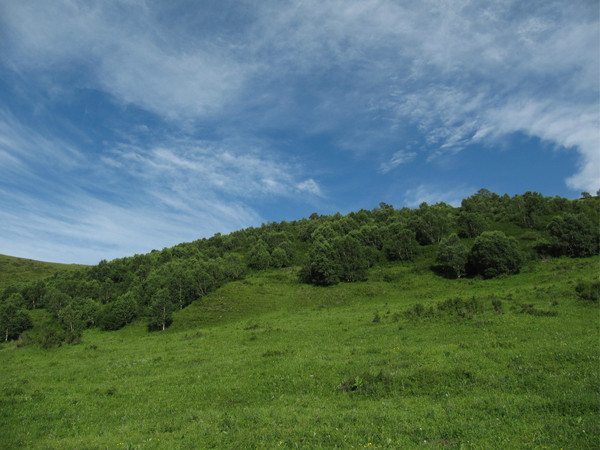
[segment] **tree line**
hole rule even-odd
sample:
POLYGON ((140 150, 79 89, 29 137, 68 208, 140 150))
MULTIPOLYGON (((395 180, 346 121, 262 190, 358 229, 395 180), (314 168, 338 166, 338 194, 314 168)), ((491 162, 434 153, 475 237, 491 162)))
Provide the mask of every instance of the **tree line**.
POLYGON ((4 341, 16 338, 33 325, 28 310, 44 308, 54 317, 54 327, 49 327, 46 338, 48 345, 65 341, 76 342, 85 328, 98 327, 103 330, 116 330, 137 319, 146 318, 149 330, 164 330, 170 325, 174 310, 182 309, 228 282, 241 279, 255 271, 292 266, 299 267, 299 281, 321 286, 367 280, 369 268, 375 265, 413 261, 429 246, 438 249, 430 268, 444 277, 482 276, 487 278, 518 272, 527 259, 539 257, 584 257, 599 254, 600 198, 588 194, 576 201, 529 192, 517 196, 499 195, 483 189, 465 200, 456 208, 442 202, 431 205, 423 203, 417 208, 396 208, 383 202, 371 210, 362 210, 348 214, 320 215, 313 213, 309 218, 291 222, 270 223, 167 248, 139 255, 107 261, 80 270, 60 273, 40 281, 12 285, 0 291, 0 336, 4 341))

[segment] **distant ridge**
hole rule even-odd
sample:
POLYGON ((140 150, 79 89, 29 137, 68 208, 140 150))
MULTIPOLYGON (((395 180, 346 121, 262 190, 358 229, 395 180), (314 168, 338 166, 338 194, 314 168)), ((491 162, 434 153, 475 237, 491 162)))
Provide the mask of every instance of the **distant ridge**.
POLYGON ((77 269, 86 266, 74 264, 68 264, 39 261, 23 258, 5 255, 0 255, 0 289, 14 283, 22 282, 35 281, 52 275, 60 271, 77 269))

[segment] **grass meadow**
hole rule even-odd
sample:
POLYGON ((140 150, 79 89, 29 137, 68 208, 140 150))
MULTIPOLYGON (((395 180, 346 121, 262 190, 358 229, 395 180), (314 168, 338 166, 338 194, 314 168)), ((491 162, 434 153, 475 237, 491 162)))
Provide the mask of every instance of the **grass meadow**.
MULTIPOLYGON (((578 280, 598 277, 599 258, 561 259, 534 262, 519 275, 489 280, 473 279, 450 280, 434 275, 426 266, 394 265, 372 269, 369 281, 323 288, 298 283, 296 268, 266 271, 227 285, 174 315, 174 323, 167 331, 149 333, 141 321, 113 333, 87 329, 80 344, 44 350, 16 342, 0 345, 0 448, 314 448, 598 448, 600 444, 600 318, 598 304, 577 298, 574 287, 578 280)), ((44 321, 44 311, 35 311, 35 321, 44 321)))

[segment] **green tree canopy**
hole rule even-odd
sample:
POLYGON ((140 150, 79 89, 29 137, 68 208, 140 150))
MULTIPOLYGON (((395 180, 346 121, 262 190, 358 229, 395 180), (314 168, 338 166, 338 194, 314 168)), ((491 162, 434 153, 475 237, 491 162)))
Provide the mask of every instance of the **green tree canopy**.
POLYGON ((164 331, 172 322, 172 313, 175 308, 173 302, 172 302, 167 289, 163 288, 155 292, 150 303, 148 328, 150 331, 159 330, 164 331))
POLYGON ((472 274, 479 274, 487 278, 491 278, 503 274, 514 274, 518 273, 523 262, 522 257, 515 240, 506 236, 505 234, 499 231, 483 232, 476 240, 468 256, 468 265, 472 274))
POLYGON ((583 257, 593 255, 598 253, 598 247, 599 231, 584 214, 570 214, 568 213, 561 216, 554 217, 548 226, 548 230, 553 239, 552 247, 557 254, 575 257, 583 257))
POLYGON ((33 325, 30 317, 27 311, 23 309, 20 305, 9 299, 0 303, 0 331, 2 339, 5 341, 12 339, 16 339, 22 332, 32 327, 33 325))
POLYGON ((308 262, 303 272, 303 278, 308 282, 316 285, 325 286, 336 284, 340 281, 341 268, 339 263, 338 256, 331 244, 321 237, 314 242, 309 252, 308 262))
POLYGON ((443 239, 440 243, 436 259, 436 263, 440 265, 441 269, 446 273, 452 276, 459 278, 463 276, 466 272, 466 266, 468 258, 468 254, 467 250, 461 242, 457 234, 452 233, 449 237, 443 239))

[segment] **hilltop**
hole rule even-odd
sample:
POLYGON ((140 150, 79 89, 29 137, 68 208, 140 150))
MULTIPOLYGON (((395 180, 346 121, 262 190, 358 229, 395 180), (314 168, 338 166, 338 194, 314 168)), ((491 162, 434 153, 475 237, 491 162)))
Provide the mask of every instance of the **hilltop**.
POLYGON ((59 272, 77 269, 85 267, 85 266, 74 264, 68 264, 45 262, 5 255, 0 255, 0 289, 4 288, 12 284, 26 282, 37 281, 46 278, 59 272))
POLYGON ((2 290, 1 312, 13 311, 25 327, 0 347, 3 375, 0 385, 0 436, 7 447, 80 447, 179 448, 201 447, 302 448, 402 448, 420 446, 506 448, 539 447, 595 448, 599 439, 600 402, 598 197, 568 200, 532 193, 511 197, 481 191, 456 208, 441 204, 398 210, 387 204, 343 216, 314 216, 294 222, 270 224, 82 268, 26 283, 13 284, 2 290))
POLYGON ((363 210, 345 215, 321 216, 314 212, 309 218, 291 222, 272 223, 175 246, 146 254, 106 261, 90 267, 48 264, 7 257, 0 259, 3 271, 0 281, 6 286, 0 293, 0 303, 8 312, 0 323, 5 339, 16 338, 32 324, 28 310, 43 308, 49 313, 55 326, 42 334, 48 338, 41 345, 79 341, 83 329, 96 326, 106 331, 119 329, 135 320, 146 319, 149 330, 166 330, 173 321, 173 314, 229 283, 244 279, 252 274, 271 269, 295 268, 299 281, 318 286, 367 281, 378 267, 396 264, 408 264, 447 278, 476 277, 490 278, 516 274, 538 259, 562 256, 583 257, 599 254, 600 199, 588 194, 580 200, 547 197, 531 192, 511 197, 498 195, 483 189, 455 208, 443 203, 398 209, 383 203, 371 210, 363 210))

